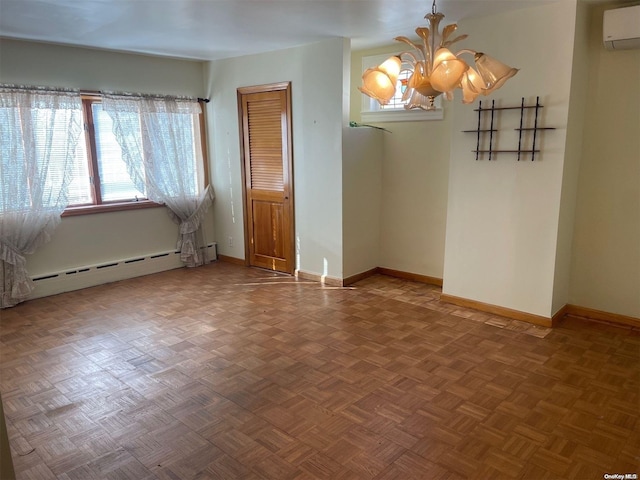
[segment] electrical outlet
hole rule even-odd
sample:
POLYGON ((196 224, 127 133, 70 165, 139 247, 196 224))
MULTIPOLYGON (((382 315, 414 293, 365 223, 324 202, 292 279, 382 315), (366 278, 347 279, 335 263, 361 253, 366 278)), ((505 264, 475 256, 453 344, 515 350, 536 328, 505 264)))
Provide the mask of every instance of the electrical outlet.
POLYGON ((230 236, 228 238, 228 245, 229 247, 233 247, 233 238, 234 237, 230 236))

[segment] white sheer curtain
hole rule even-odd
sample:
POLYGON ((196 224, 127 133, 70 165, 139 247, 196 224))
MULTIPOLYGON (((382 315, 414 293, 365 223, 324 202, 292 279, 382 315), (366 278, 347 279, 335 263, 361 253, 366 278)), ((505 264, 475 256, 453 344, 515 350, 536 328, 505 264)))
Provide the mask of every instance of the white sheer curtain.
POLYGON ((177 247, 181 252, 181 261, 190 267, 199 266, 207 261, 201 234, 202 221, 213 200, 213 193, 210 186, 204 187, 205 181, 202 170, 202 155, 199 126, 200 104, 193 98, 145 96, 103 93, 103 110, 109 114, 113 121, 113 130, 122 150, 122 156, 137 190, 146 191, 148 199, 167 205, 171 217, 179 226, 179 237, 177 247))
POLYGON ((60 216, 68 203, 68 188, 71 178, 76 149, 82 128, 82 109, 80 93, 76 91, 61 91, 31 87, 0 85, 0 308, 13 306, 27 298, 34 288, 33 284, 27 273, 25 255, 33 253, 50 239, 50 235, 60 222, 60 216))

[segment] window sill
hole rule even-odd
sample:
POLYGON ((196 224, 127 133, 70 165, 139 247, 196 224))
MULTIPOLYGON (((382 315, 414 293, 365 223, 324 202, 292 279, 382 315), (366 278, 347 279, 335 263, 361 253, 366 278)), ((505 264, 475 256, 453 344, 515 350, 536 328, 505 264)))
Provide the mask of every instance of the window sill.
POLYGON ((64 217, 100 213, 151 208, 161 207, 165 204, 160 204, 147 200, 141 201, 132 201, 120 203, 115 203, 96 205, 88 205, 67 207, 61 216, 64 217))
POLYGON ((392 110, 370 111, 365 111, 361 112, 361 118, 362 122, 372 122, 376 123, 389 122, 413 121, 442 120, 444 116, 442 107, 432 111, 418 110, 392 110))

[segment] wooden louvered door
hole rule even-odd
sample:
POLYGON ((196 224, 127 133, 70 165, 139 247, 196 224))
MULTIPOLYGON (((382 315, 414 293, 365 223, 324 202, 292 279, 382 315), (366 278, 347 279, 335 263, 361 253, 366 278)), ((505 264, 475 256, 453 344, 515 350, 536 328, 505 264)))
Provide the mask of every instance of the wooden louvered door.
POLYGON ((241 120, 241 141, 243 161, 246 250, 249 265, 290 273, 294 271, 293 179, 292 174, 291 111, 291 98, 290 83, 284 83, 253 87, 238 88, 239 116, 241 120))

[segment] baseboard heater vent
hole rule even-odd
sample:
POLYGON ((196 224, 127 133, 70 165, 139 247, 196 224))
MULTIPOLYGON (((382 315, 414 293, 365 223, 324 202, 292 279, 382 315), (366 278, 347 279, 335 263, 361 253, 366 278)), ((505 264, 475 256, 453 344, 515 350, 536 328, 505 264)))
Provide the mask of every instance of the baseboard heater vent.
MULTIPOLYGON (((125 262, 126 264, 140 262, 140 261, 144 261, 145 259, 143 256, 142 258, 138 258, 127 260, 125 262)), ((149 257, 152 258, 154 257, 149 257)))
MULTIPOLYGON (((39 298, 98 285, 183 267, 179 251, 167 251, 141 257, 137 257, 95 265, 78 267, 60 272, 51 273, 32 277, 36 287, 30 298, 39 298)), ((216 260, 216 244, 212 243, 205 247, 210 261, 216 260)))
MULTIPOLYGON (((114 267, 119 265, 119 263, 110 263, 112 264, 99 265, 95 267, 98 269, 102 269, 107 268, 114 267)), ((124 263, 128 263, 128 261, 124 261, 124 263)))

